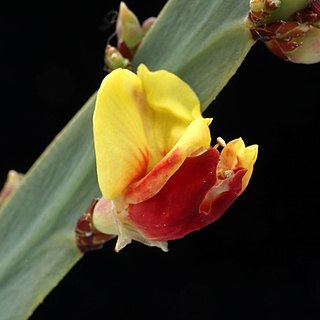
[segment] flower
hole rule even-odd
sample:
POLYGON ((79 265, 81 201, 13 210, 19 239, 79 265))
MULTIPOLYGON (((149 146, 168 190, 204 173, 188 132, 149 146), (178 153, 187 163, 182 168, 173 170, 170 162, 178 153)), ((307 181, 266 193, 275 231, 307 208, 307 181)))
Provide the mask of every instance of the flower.
POLYGON ((126 69, 117 69, 106 76, 102 83, 98 93, 93 119, 94 139, 98 180, 103 197, 96 205, 93 214, 93 223, 96 229, 106 234, 118 235, 116 252, 133 240, 167 250, 167 241, 180 238, 192 231, 200 229, 219 218, 232 203, 245 189, 249 181, 257 155, 257 145, 246 147, 241 137, 226 144, 219 138, 220 144, 223 148, 221 155, 218 149, 219 143, 212 148, 209 126, 211 119, 202 118, 199 99, 191 88, 177 76, 165 70, 150 72, 145 65, 140 65, 136 74, 126 69))

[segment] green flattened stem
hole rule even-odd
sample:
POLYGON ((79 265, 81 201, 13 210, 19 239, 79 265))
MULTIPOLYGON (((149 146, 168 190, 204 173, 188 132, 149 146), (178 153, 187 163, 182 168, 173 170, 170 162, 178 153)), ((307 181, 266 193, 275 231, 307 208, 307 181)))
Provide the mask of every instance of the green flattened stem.
POLYGON ((226 84, 236 71, 254 43, 246 23, 249 10, 249 0, 217 0, 213 1, 193 0, 173 0, 168 2, 154 26, 146 36, 134 58, 132 66, 136 68, 141 62, 152 70, 165 69, 176 74, 189 84, 197 94, 202 104, 202 110, 206 109, 226 84))
POLYGON ((287 21, 294 13, 306 7, 310 1, 311 0, 281 0, 281 3, 279 7, 273 12, 268 20, 268 22, 273 22, 279 20, 283 20, 287 21))
MULTIPOLYGON (((74 231, 77 220, 85 211, 93 198, 100 196, 96 175, 92 136, 92 113, 95 101, 94 95, 51 144, 26 175, 18 189, 2 207, 0 213, 0 300, 1 320, 27 319, 37 306, 68 272, 82 256, 76 245, 74 231)), ((204 110, 224 87, 240 65, 253 43, 246 23, 249 7, 249 0, 170 0, 167 4, 153 27, 144 39, 133 62, 133 68, 142 63, 152 70, 165 69, 175 73, 188 83, 198 94, 204 110)))
POLYGON ((100 195, 95 172, 95 160, 93 151, 92 130, 91 120, 95 99, 94 95, 65 129, 61 132, 37 161, 24 178, 14 195, 9 199, 0 212, 0 313, 0 320, 26 319, 50 291, 82 256, 74 240, 74 231, 77 220, 85 210, 93 198, 100 195))

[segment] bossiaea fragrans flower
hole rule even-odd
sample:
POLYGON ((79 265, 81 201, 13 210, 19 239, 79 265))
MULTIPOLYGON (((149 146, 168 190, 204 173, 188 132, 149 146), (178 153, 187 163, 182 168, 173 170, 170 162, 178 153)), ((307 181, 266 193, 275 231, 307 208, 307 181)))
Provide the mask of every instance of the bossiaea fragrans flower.
POLYGON ((202 118, 199 99, 191 88, 177 76, 164 70, 150 72, 145 65, 140 65, 136 74, 126 69, 116 69, 105 77, 99 90, 93 120, 98 181, 103 196, 96 206, 93 215, 94 226, 103 233, 118 235, 116 247, 117 252, 133 239, 166 250, 166 241, 180 238, 190 232, 201 228, 218 219, 247 186, 257 155, 257 145, 246 147, 241 138, 234 140, 223 146, 221 154, 216 146, 212 148, 209 126, 211 119, 202 118))

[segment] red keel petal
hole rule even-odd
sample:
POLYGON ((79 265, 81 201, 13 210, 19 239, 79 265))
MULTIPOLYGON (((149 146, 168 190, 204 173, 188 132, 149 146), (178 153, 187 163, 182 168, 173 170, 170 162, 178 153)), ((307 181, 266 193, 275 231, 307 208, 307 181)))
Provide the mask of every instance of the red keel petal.
POLYGON ((229 178, 217 181, 216 174, 216 170, 219 159, 219 152, 215 149, 210 149, 199 156, 187 158, 183 164, 175 174, 171 177, 163 188, 153 197, 141 203, 129 205, 129 217, 130 223, 134 225, 150 240, 166 241, 180 238, 189 233, 205 226, 218 219, 241 193, 242 187, 242 178, 247 171, 244 169, 238 170, 229 178))
POLYGON ((202 220, 202 225, 198 228, 204 227, 204 226, 217 220, 230 206, 234 201, 242 192, 242 179, 247 171, 246 169, 241 169, 236 171, 233 176, 222 181, 221 180, 221 184, 214 186, 207 194, 205 199, 201 204, 200 209, 200 213, 208 218, 202 220))
POLYGON ((172 176, 161 190, 153 197, 141 203, 129 205, 129 218, 134 225, 147 237, 151 239, 164 241, 179 238, 188 233, 194 228, 188 224, 194 215, 198 215, 198 209, 206 194, 216 182, 216 169, 219 158, 219 152, 215 149, 209 149, 208 151, 196 157, 188 157, 177 172, 172 176))

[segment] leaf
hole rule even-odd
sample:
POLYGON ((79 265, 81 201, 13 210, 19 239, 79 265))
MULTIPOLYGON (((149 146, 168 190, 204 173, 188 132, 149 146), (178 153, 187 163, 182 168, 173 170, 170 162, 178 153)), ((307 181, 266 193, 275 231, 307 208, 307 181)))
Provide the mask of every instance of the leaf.
POLYGON ((254 42, 246 23, 249 10, 249 0, 217 0, 213 1, 193 0, 176 0, 169 1, 163 10, 157 22, 145 39, 136 55, 133 64, 134 68, 143 62, 152 70, 165 69, 178 75, 190 85, 198 95, 202 104, 202 109, 205 110, 223 88, 239 67, 254 42))
MULTIPOLYGON (((0 211, 0 255, 1 259, 0 270, 0 301, 1 319, 27 319, 36 307, 67 273, 82 255, 77 248, 74 239, 74 228, 77 220, 85 210, 93 198, 100 195, 96 177, 92 135, 92 113, 95 101, 94 94, 80 111, 44 152, 27 174, 21 185, 0 211)), ((168 2, 157 22, 143 43, 133 63, 135 68, 141 61, 153 70, 164 68, 177 74, 190 84, 198 94, 205 109, 221 90, 240 65, 253 43, 245 23, 248 10, 248 0, 192 0, 173 0, 168 2)))
POLYGON ((0 301, 1 319, 26 319, 43 299, 81 257, 82 255, 76 246, 74 239, 74 229, 78 218, 82 215, 93 198, 100 195, 95 170, 95 162, 93 147, 91 119, 95 100, 94 94, 82 109, 56 138, 28 172, 19 188, 0 213, 1 220, 0 229, 0 301))

